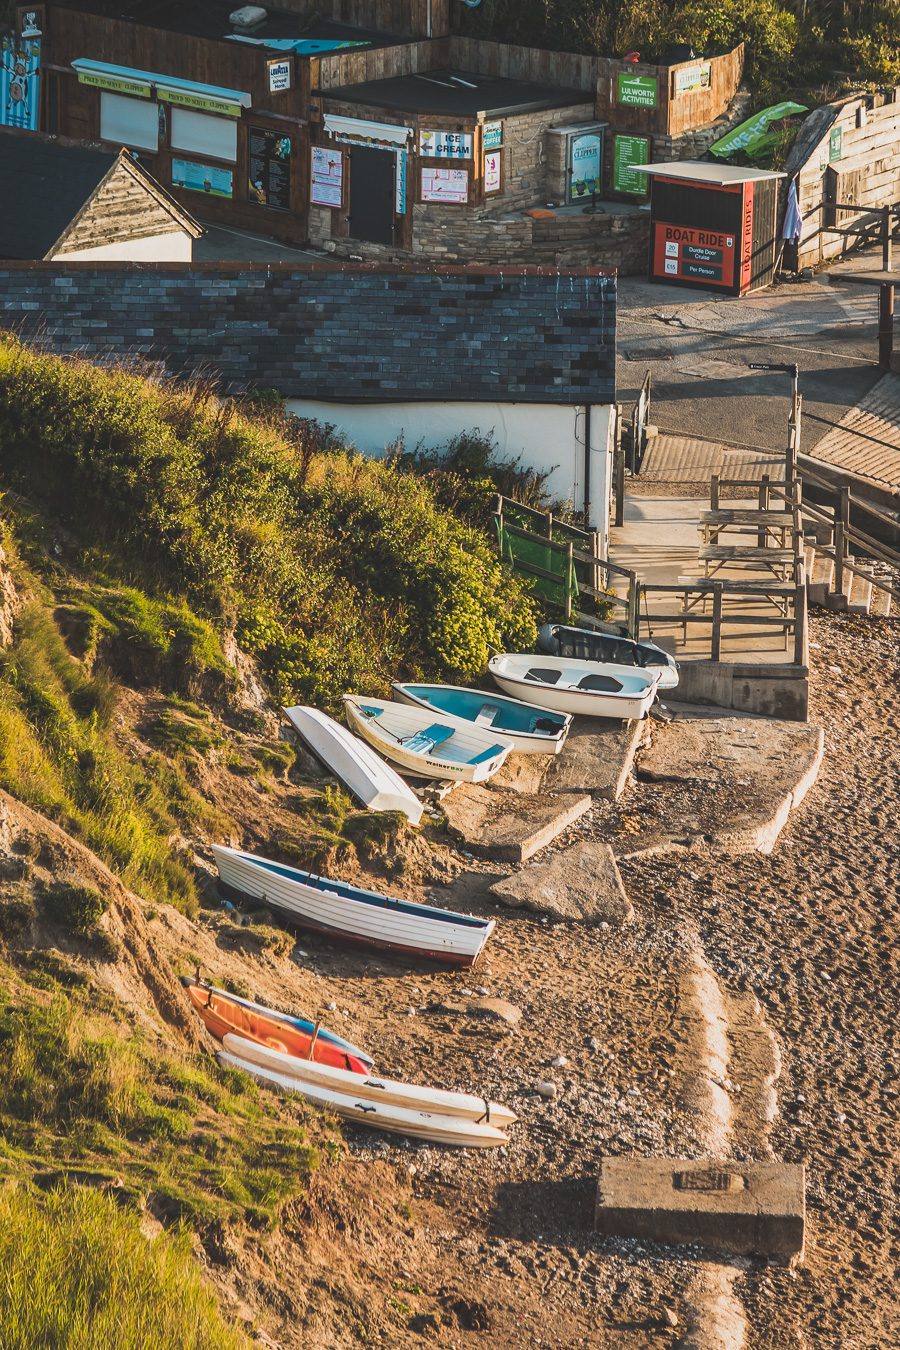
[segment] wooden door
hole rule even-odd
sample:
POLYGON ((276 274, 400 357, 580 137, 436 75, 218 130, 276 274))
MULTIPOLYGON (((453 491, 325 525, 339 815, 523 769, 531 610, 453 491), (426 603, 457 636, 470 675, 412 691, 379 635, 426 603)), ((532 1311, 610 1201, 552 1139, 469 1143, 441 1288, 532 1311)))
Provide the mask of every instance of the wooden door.
POLYGON ((351 237, 390 246, 393 242, 394 210, 394 168, 395 156, 391 151, 354 145, 349 155, 349 232, 351 237))

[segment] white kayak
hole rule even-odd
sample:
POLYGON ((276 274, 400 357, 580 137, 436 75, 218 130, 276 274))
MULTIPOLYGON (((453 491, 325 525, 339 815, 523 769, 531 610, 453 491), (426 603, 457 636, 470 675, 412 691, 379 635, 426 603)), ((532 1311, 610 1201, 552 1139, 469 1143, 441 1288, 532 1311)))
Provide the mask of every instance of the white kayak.
POLYGON ((369 741, 381 754, 393 760, 408 774, 429 779, 450 780, 478 783, 488 780, 499 770, 513 748, 510 740, 490 730, 443 717, 433 711, 406 704, 355 695, 344 695, 345 712, 352 729, 369 741))
POLYGON ((325 714, 312 707, 297 706, 283 709, 285 716, 304 742, 364 806, 373 811, 402 811, 413 825, 419 825, 423 812, 423 805, 399 775, 372 750, 370 746, 325 714))
POLYGON ((249 1040, 237 1034, 229 1033, 224 1038, 225 1049, 237 1058, 308 1083, 342 1092, 355 1097, 491 1124, 504 1128, 518 1119, 508 1107, 470 1094, 411 1084, 358 1073, 284 1053, 249 1040))
POLYGON ((636 721, 646 716, 657 694, 659 674, 630 667, 569 658, 527 654, 501 654, 490 659, 489 670, 493 678, 506 693, 560 712, 636 721))
POLYGON ((372 1101, 357 1094, 341 1093, 273 1070, 226 1052, 216 1056, 221 1064, 241 1070, 281 1090, 299 1094, 312 1104, 332 1111, 343 1118, 369 1127, 410 1136, 430 1142, 463 1147, 485 1147, 502 1146, 508 1142, 508 1136, 494 1125, 463 1118, 407 1108, 393 1104, 372 1101))

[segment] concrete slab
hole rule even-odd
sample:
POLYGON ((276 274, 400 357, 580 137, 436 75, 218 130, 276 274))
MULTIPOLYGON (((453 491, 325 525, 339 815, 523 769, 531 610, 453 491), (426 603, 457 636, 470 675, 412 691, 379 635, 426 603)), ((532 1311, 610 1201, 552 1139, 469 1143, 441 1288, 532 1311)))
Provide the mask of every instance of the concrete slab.
POLYGON ((591 796, 569 792, 552 795, 545 793, 522 793, 480 785, 463 784, 440 804, 450 831, 475 854, 513 863, 524 862, 549 843, 591 807, 591 796))
POLYGON ((627 783, 636 751, 647 732, 647 723, 639 721, 627 722, 611 719, 575 717, 562 752, 551 761, 544 776, 545 786, 555 791, 573 791, 590 793, 592 797, 611 800, 617 800, 627 783))
POLYGON ((803 1252, 805 1230, 805 1167, 797 1164, 651 1158, 608 1158, 602 1163, 595 1213, 595 1229, 605 1234, 671 1243, 696 1244, 718 1252, 790 1259, 803 1252))
POLYGON ((799 805, 817 777, 823 756, 824 736, 821 727, 771 719, 726 717, 654 723, 652 743, 638 754, 635 769, 640 783, 662 785, 659 795, 644 803, 644 819, 616 849, 618 858, 634 857, 681 847, 704 846, 736 854, 753 851, 771 852, 791 811, 799 805))
POLYGON ((564 919, 603 922, 620 928, 632 920, 634 911, 626 892, 611 849, 607 844, 584 841, 555 853, 545 860, 529 864, 490 886, 490 893, 506 905, 525 908, 564 919))

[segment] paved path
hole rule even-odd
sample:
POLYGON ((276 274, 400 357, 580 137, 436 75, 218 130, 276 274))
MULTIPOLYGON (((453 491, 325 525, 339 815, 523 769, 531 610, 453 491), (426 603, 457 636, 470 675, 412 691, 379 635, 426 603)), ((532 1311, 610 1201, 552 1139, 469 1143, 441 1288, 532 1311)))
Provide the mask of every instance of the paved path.
MULTIPOLYGON (((790 387, 787 376, 749 370, 750 362, 798 362, 801 372, 800 387, 804 397, 803 450, 808 452, 877 382, 877 290, 831 285, 827 273, 810 280, 787 282, 742 298, 722 297, 706 292, 677 289, 634 277, 619 281, 618 340, 619 401, 629 409, 648 368, 654 377, 651 419, 662 431, 722 440, 732 447, 761 447, 781 454, 785 446, 790 387)), ((835 266, 831 272, 871 268, 873 256, 867 252, 835 266)))

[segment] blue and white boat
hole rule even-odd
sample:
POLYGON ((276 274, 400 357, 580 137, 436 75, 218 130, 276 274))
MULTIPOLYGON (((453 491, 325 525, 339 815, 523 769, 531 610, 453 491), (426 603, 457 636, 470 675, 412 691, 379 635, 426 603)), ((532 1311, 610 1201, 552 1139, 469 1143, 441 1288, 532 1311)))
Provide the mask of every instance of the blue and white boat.
POLYGON ((499 734, 511 741, 516 752, 558 754, 564 743, 572 720, 570 716, 492 692, 450 685, 436 685, 398 682, 391 685, 395 697, 402 702, 421 707, 455 725, 473 725, 499 734))
POLYGON ((511 740, 489 729, 479 727, 471 722, 435 716, 429 709, 396 702, 354 695, 344 695, 345 714, 352 730, 367 741, 384 757, 393 761, 406 774, 430 779, 478 783, 486 781, 499 770, 513 748, 511 740))
POLYGON ((340 939, 463 965, 473 965, 495 926, 494 921, 389 896, 225 846, 213 845, 212 850, 224 892, 253 899, 288 914, 298 926, 319 931, 340 939))

